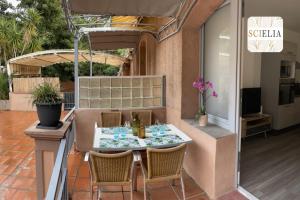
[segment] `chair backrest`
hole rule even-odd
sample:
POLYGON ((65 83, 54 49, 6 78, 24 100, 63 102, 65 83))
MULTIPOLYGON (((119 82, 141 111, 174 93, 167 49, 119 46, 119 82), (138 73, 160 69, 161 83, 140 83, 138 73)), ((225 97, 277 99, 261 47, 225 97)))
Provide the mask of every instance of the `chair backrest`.
POLYGON ((163 149, 158 149, 148 148, 147 151, 147 161, 148 175, 148 179, 156 178, 161 177, 176 176, 180 175, 182 169, 183 161, 185 153, 186 148, 186 144, 182 144, 178 146, 173 148, 163 149))
POLYGON ((152 121, 152 111, 150 110, 145 110, 143 111, 133 111, 131 112, 131 116, 135 115, 139 115, 138 116, 141 122, 144 126, 150 126, 152 121))
POLYGON ((122 114, 121 112, 101 112, 100 127, 114 127, 121 126, 122 114))
POLYGON ((92 178, 93 182, 100 183, 114 183, 129 182, 131 179, 131 174, 133 159, 133 155, 131 150, 122 153, 110 154, 99 153, 92 151, 90 151, 90 156, 89 161, 92 178))

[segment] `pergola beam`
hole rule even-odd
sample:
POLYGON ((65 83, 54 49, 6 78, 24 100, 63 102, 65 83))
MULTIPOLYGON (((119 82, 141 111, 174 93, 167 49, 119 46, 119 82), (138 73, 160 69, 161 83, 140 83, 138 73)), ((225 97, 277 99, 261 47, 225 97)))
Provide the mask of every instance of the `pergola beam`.
POLYGON ((73 62, 74 60, 69 59, 59 54, 56 54, 56 56, 57 56, 65 60, 67 61, 65 62, 73 62))

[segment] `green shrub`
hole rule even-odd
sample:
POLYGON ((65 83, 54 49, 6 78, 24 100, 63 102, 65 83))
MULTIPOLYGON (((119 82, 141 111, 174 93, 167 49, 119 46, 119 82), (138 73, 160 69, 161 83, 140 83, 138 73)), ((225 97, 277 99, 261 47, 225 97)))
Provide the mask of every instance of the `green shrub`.
MULTIPOLYGON (((42 76, 45 77, 59 77, 60 81, 65 81, 69 80, 74 81, 74 67, 73 63, 62 63, 60 64, 56 64, 48 67, 42 68, 42 76)), ((93 76, 117 76, 120 68, 119 67, 106 64, 98 63, 93 63, 93 76)), ((82 62, 80 63, 79 64, 79 76, 89 76, 90 74, 90 63, 88 62, 82 62)))
POLYGON ((59 93, 53 85, 47 82, 41 84, 37 87, 34 90, 32 94, 33 102, 33 104, 54 104, 61 103, 62 101, 62 99, 59 93))
POLYGON ((0 73, 0 100, 5 100, 9 99, 9 86, 8 77, 6 73, 0 73))

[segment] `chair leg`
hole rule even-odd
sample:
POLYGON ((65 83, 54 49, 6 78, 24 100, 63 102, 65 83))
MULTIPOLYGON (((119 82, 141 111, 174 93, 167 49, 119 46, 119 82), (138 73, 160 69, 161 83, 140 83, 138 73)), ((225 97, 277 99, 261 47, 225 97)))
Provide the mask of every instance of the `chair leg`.
POLYGON ((101 195, 101 187, 99 185, 98 190, 98 199, 101 200, 102 200, 101 195))
POLYGON ((147 200, 147 194, 146 181, 144 181, 144 200, 147 200))
POLYGON ((91 199, 93 200, 93 194, 94 196, 93 188, 93 184, 91 182, 90 187, 90 191, 91 199))
POLYGON ((135 164, 132 166, 134 166, 133 171, 133 179, 132 177, 133 181, 132 179, 133 185, 133 190, 136 191, 137 191, 137 163, 133 163, 135 164))
POLYGON ((182 189, 183 199, 184 200, 186 199, 185 194, 185 190, 182 174, 180 180, 181 178, 181 185, 182 189))
POLYGON ((101 198, 100 199, 99 189, 100 189, 98 185, 97 187, 96 200, 100 200, 101 198))
POLYGON ((133 200, 133 185, 131 183, 130 188, 130 199, 133 200))
POLYGON ((175 182, 176 182, 174 178, 171 183, 173 187, 176 186, 175 182))

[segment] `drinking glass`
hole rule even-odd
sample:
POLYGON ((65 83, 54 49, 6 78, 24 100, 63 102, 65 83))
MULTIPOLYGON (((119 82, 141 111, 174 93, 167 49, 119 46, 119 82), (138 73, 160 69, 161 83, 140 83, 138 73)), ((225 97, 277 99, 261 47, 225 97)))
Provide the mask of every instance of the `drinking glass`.
POLYGON ((160 125, 160 123, 158 119, 155 120, 155 125, 160 125))
POLYGON ((115 133, 114 133, 113 137, 114 135, 114 140, 118 140, 119 136, 119 134, 115 133))
POLYGON ((130 128, 130 122, 129 121, 125 121, 124 123, 124 127, 129 128, 130 128))

